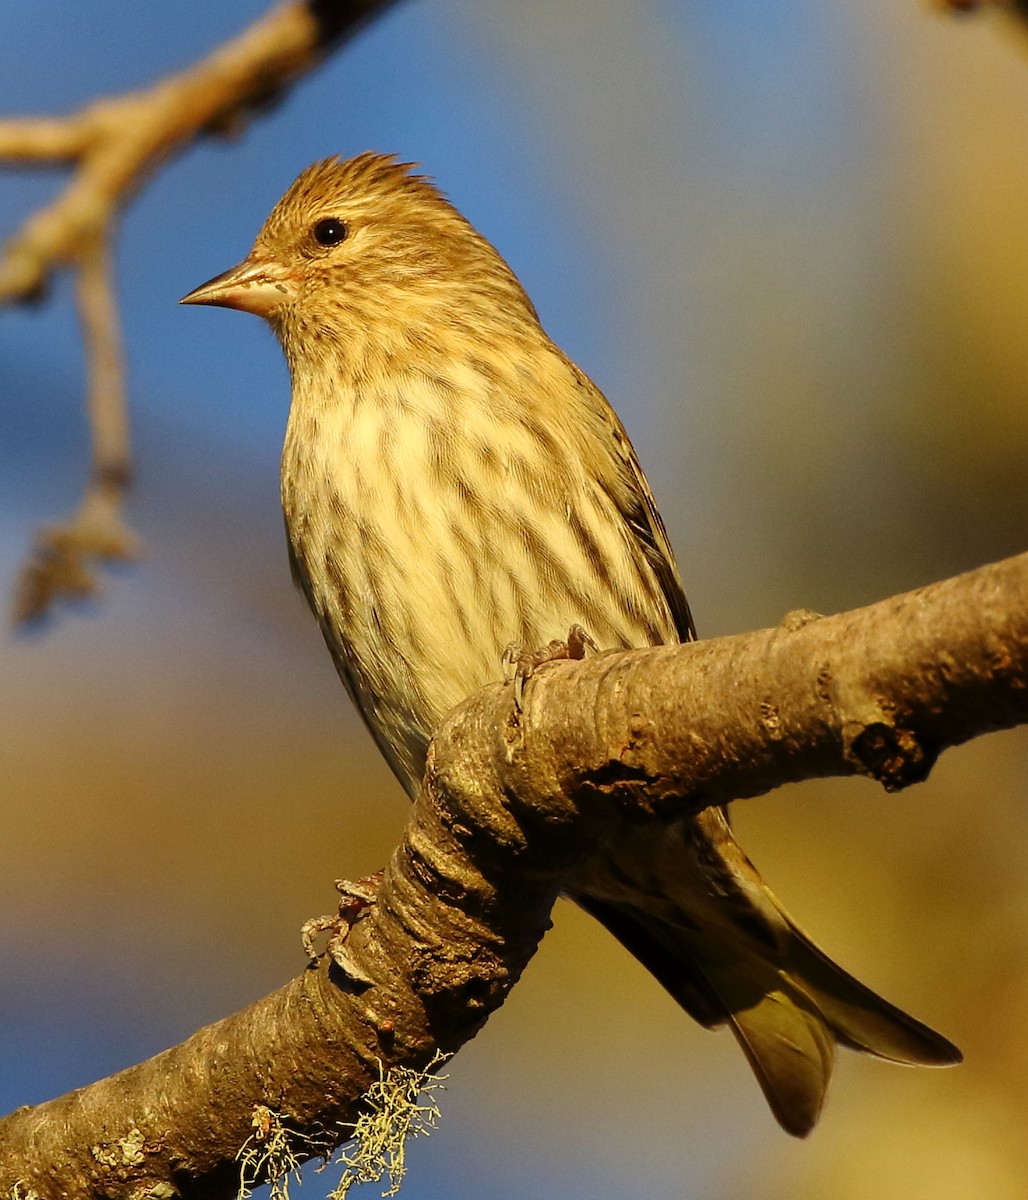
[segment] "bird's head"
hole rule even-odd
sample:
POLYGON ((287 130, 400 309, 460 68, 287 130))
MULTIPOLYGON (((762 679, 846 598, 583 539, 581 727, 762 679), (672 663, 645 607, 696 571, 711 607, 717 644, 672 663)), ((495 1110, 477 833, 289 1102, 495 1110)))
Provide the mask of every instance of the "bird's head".
POLYGON ((246 259, 187 294, 181 302, 234 308, 264 317, 280 337, 290 358, 300 349, 336 340, 344 345, 399 324, 428 328, 439 322, 452 329, 469 320, 488 322, 494 312, 535 320, 535 312, 517 280, 495 249, 468 224, 431 182, 391 156, 366 153, 346 161, 334 157, 315 163, 298 177, 270 214, 246 259))

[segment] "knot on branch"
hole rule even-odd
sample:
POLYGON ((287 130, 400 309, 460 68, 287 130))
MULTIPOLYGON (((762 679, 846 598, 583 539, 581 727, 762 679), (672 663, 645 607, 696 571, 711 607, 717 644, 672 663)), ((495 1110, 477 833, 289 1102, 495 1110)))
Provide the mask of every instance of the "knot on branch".
POLYGON ((482 1022, 501 1005, 513 983, 510 973, 502 959, 483 948, 475 953, 451 955, 434 946, 430 952, 422 955, 412 971, 412 983, 425 1008, 430 1021, 436 1016, 443 1019, 443 1028, 452 1025, 454 1013, 461 1012, 473 1022, 476 1013, 482 1022))
POLYGON ((797 632, 812 623, 823 619, 823 615, 812 610, 804 608, 798 608, 789 611, 784 615, 779 623, 779 629, 786 633, 797 632))
POLYGON ((860 773, 872 777, 888 792, 898 791, 912 784, 925 781, 939 755, 937 749, 927 746, 913 729, 881 720, 862 725, 857 733, 848 740, 846 755, 860 773))
POLYGON ((668 819, 682 814, 682 785, 661 769, 666 758, 665 748, 661 747, 655 721, 638 713, 632 713, 628 719, 625 737, 616 754, 609 757, 577 778, 572 789, 579 802, 599 811, 619 810, 624 819, 632 822, 668 819))
POLYGON ((645 819, 653 815, 654 802, 660 791, 658 778, 643 764, 633 761, 631 756, 627 753, 619 757, 610 758, 580 779, 575 789, 580 795, 590 799, 599 798, 628 810, 628 816, 645 819))

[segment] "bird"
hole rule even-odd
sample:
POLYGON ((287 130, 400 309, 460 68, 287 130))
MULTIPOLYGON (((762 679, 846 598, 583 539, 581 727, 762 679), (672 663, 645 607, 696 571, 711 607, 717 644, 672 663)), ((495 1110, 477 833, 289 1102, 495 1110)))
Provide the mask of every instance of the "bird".
MULTIPOLYGON (((540 647, 577 625, 604 651, 688 642, 697 636, 666 529, 627 432, 598 388, 548 336, 528 295, 499 252, 453 206, 431 178, 394 156, 368 152, 347 160, 331 156, 303 170, 270 213, 245 260, 185 295, 181 303, 221 306, 259 315, 278 336, 290 370, 292 397, 281 462, 281 495, 292 574, 314 612, 342 681, 386 760, 410 797, 418 791, 431 738, 445 715, 474 691, 498 679, 507 646, 540 647)), ((568 880, 564 892, 610 931, 702 1026, 732 1030, 778 1122, 791 1135, 806 1136, 821 1114, 839 1044, 902 1064, 942 1066, 961 1061, 953 1043, 874 993, 827 957, 790 918, 736 841, 725 809, 713 807, 669 824, 641 823, 620 831, 568 880)))

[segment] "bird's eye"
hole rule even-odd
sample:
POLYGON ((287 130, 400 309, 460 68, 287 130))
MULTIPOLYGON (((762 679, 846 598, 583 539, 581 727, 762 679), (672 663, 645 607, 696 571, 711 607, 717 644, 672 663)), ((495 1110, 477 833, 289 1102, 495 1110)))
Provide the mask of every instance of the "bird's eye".
POLYGON ((335 218, 325 218, 315 223, 312 228, 312 234, 315 241, 320 245, 326 247, 334 246, 345 240, 349 232, 346 224, 342 221, 335 218))

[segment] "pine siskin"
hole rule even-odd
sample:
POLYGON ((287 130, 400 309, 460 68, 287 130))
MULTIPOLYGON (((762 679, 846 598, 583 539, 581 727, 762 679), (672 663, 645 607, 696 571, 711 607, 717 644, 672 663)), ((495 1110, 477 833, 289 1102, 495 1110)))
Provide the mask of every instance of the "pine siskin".
MULTIPOLYGON (((696 636, 674 558, 644 475, 622 425, 595 386, 548 338, 519 282, 493 247, 423 178, 390 157, 364 154, 350 161, 327 159, 304 171, 273 210, 245 261, 187 295, 183 302, 233 307, 265 317, 281 341, 292 376, 292 403, 282 461, 282 497, 293 573, 317 617, 343 683, 408 794, 418 789, 430 740, 443 715, 470 693, 499 677, 503 649, 511 642, 536 648, 578 623, 605 649, 684 641, 696 636)), ((724 811, 713 809, 673 826, 633 826, 587 866, 567 892, 611 931, 703 1026, 731 1026, 780 1124, 796 1136, 810 1132, 821 1110, 838 1043, 893 1061, 934 1066, 960 1061, 954 1045, 874 994, 830 961, 791 921, 733 838, 724 811)))

